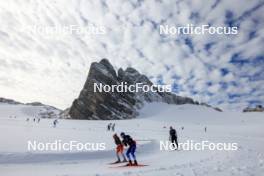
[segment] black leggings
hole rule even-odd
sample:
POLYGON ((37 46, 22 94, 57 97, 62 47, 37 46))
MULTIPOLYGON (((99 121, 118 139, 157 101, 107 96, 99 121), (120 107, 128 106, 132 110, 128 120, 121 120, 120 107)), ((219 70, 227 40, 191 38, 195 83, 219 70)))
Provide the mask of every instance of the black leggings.
POLYGON ((177 146, 178 149, 178 142, 177 137, 171 137, 171 142, 177 146))

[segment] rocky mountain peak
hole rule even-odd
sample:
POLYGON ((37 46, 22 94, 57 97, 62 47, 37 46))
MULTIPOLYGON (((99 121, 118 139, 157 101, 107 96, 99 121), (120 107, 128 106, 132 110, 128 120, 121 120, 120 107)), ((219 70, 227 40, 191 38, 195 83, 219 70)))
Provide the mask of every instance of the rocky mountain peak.
POLYGON ((92 63, 89 72, 88 77, 84 86, 80 93, 79 97, 75 99, 72 105, 69 110, 69 114, 71 118, 78 119, 94 119, 92 120, 100 119, 104 120, 117 119, 128 119, 135 118, 138 114, 138 110, 143 107, 145 103, 154 102, 162 102, 172 104, 196 104, 191 98, 178 96, 172 93, 166 92, 145 92, 141 91, 137 92, 102 92, 94 91, 94 83, 112 86, 113 85, 119 85, 124 83, 130 85, 137 83, 141 83, 144 85, 153 85, 153 83, 149 80, 147 76, 139 73, 135 68, 129 67, 124 70, 122 68, 118 69, 117 74, 114 68, 111 64, 107 59, 103 59, 99 62, 92 63))
POLYGON ((117 77, 116 72, 114 68, 108 60, 104 58, 105 59, 103 59, 98 63, 101 65, 103 65, 108 72, 112 74, 110 75, 114 75, 112 76, 117 77))

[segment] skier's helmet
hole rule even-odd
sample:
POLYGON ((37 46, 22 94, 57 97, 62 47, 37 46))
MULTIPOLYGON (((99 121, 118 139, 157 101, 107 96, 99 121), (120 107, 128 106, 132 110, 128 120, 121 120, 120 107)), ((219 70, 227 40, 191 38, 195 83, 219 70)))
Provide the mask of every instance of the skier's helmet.
POLYGON ((122 132, 120 134, 122 137, 126 135, 124 134, 126 133, 122 132))

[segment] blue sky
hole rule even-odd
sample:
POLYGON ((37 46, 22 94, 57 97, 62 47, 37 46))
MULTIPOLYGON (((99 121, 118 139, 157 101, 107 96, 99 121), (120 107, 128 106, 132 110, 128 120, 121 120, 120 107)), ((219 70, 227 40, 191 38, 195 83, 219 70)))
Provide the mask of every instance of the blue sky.
POLYGON ((174 1, 162 0, 133 0, 129 1, 117 0, 79 0, 73 1, 53 0, 41 1, 11 0, 0 2, 0 17, 1 21, 0 32, 0 96, 26 102, 31 101, 39 101, 63 108, 70 106, 73 99, 77 97, 85 81, 91 62, 98 61, 102 58, 108 58, 116 68, 132 66, 148 76, 156 83, 172 84, 176 93, 183 96, 190 96, 196 100, 205 102, 225 109, 240 110, 249 105, 258 104, 264 104, 264 53, 263 49, 264 43, 264 0, 214 0, 205 2, 201 0, 178 0, 174 1), (188 24, 200 25, 207 24, 214 26, 237 26, 239 30, 238 35, 187 35, 163 36, 159 34, 159 27, 162 24, 181 26, 188 24), (24 29, 30 26, 38 25, 45 26, 63 26, 76 25, 84 28, 91 24, 106 28, 106 33, 102 35, 75 34, 65 35, 45 35, 30 32, 24 29))

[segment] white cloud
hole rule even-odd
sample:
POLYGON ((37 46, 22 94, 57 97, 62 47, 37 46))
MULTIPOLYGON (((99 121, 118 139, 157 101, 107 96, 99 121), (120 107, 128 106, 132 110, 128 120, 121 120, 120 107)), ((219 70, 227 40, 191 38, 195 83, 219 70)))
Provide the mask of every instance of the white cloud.
POLYGON ((259 18, 262 14, 263 7, 250 12, 257 4, 262 5, 259 1, 224 0, 212 9, 214 1, 205 3, 201 0, 167 1, 156 1, 152 0, 144 1, 100 0, 91 0, 67 1, 61 0, 53 1, 49 0, 43 1, 10 0, 0 2, 0 18, 1 22, 0 31, 0 91, 3 97, 8 97, 23 101, 40 101, 63 108, 70 106, 73 99, 77 97, 85 81, 91 62, 99 60, 104 57, 108 58, 116 68, 121 67, 132 66, 156 80, 161 75, 165 83, 173 83, 180 84, 181 88, 180 95, 187 95, 223 107, 235 107, 244 106, 250 100, 257 99, 263 102, 263 93, 261 89, 263 82, 263 76, 255 80, 249 79, 254 77, 263 70, 263 62, 254 64, 256 56, 263 56, 263 38, 264 34, 263 25, 259 18), (161 22, 172 25, 200 24, 225 25, 225 16, 227 11, 232 11, 234 20, 239 18, 240 27, 238 36, 204 35, 190 35, 191 47, 187 45, 185 40, 186 36, 163 37, 159 35, 158 26, 161 22), (106 35, 59 35, 47 36, 26 32, 23 28, 36 25, 50 26, 55 25, 62 26, 77 25, 84 28, 90 24, 103 25, 106 29, 106 35), (239 52, 241 59, 247 60, 247 64, 242 66, 230 63, 232 55, 239 52), (240 99, 233 104, 229 103, 228 93, 241 94, 240 99), (222 75, 221 68, 228 69, 227 75, 222 75), (222 83, 226 83, 226 88, 222 88, 222 83), (253 31, 255 37, 249 38, 253 31), (204 47, 211 43, 208 49, 204 47), (208 91, 213 95, 207 95, 208 91), (209 81, 213 85, 208 85, 209 81), (195 16, 192 20, 191 15, 195 16), (197 94, 193 95, 194 90, 197 94))

